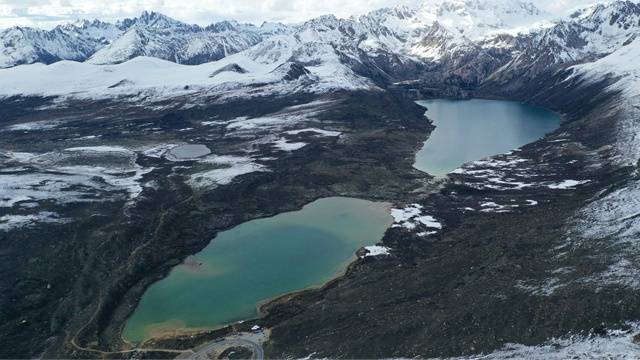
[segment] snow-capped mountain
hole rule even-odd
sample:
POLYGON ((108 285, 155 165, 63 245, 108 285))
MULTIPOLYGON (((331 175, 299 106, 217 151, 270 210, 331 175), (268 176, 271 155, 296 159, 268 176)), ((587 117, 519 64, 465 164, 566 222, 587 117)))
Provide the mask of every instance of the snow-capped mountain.
POLYGON ((353 83, 359 77, 368 78, 377 83, 387 83, 398 78, 414 76, 422 70, 424 62, 435 62, 446 56, 453 56, 469 48, 474 49, 479 47, 473 40, 501 30, 511 32, 537 25, 549 16, 528 2, 499 0, 448 0, 443 2, 428 1, 417 7, 399 6, 377 10, 356 18, 340 19, 332 15, 322 16, 291 27, 285 36, 269 38, 247 51, 249 57, 271 60, 287 55, 290 61, 299 62, 325 75, 345 78, 347 83, 353 83), (321 68, 329 65, 330 73, 321 68))
POLYGON ((611 53, 636 38, 640 30, 640 5, 630 1, 619 1, 606 5, 600 4, 586 8, 575 13, 568 19, 560 21, 551 26, 529 34, 521 34, 515 37, 501 36, 488 39, 483 43, 483 47, 491 49, 502 48, 508 49, 512 57, 505 67, 501 68, 501 73, 526 74, 532 76, 539 72, 560 64, 579 63, 596 59, 611 53))
POLYGON ((120 26, 128 28, 121 37, 92 55, 88 61, 97 64, 110 64, 123 62, 138 56, 149 56, 186 64, 199 64, 220 59, 248 48, 262 41, 264 37, 279 33, 286 32, 286 27, 282 27, 266 24, 262 27, 230 21, 225 21, 210 25, 204 28, 196 25, 189 25, 155 12, 144 12, 139 18, 123 21, 120 26))
POLYGON ((489 31, 485 35, 474 40, 458 36, 444 25, 432 26, 431 30, 419 43, 408 48, 407 52, 436 67, 433 80, 450 83, 474 86, 483 81, 489 80, 500 83, 507 83, 514 79, 530 79, 542 72, 549 71, 553 72, 558 66, 565 66, 595 60, 614 51, 635 38, 640 31, 640 7, 637 2, 627 1, 615 1, 610 3, 591 6, 581 10, 564 19, 534 23, 528 28, 514 28, 502 31, 489 31))
MULTIPOLYGON (((556 20, 529 2, 508 0, 427 0, 415 7, 399 6, 377 10, 358 17, 340 19, 332 15, 323 16, 295 25, 264 23, 260 26, 224 21, 204 27, 186 24, 158 13, 146 12, 139 17, 109 24, 97 21, 57 27, 50 32, 25 28, 12 28, 2 32, 3 50, 0 66, 4 67, 35 62, 50 63, 64 58, 98 65, 123 63, 139 56, 159 58, 181 64, 192 65, 220 61, 210 66, 211 71, 218 71, 227 66, 242 77, 257 79, 266 73, 270 83, 275 73, 290 78, 289 71, 333 88, 342 82, 346 88, 382 86, 398 81, 418 79, 473 86, 488 80, 505 83, 515 78, 529 79, 544 71, 550 71, 559 66, 573 65, 603 57, 635 39, 640 29, 640 4, 630 1, 619 1, 587 7, 564 19, 556 20), (277 68, 289 70, 271 72, 277 68)), ((210 80, 196 79, 193 84, 209 84, 210 80)))
POLYGON ((186 24, 155 12, 144 12, 140 17, 121 21, 115 24, 98 21, 82 21, 72 24, 61 25, 49 31, 25 27, 14 27, 0 31, 0 68, 39 62, 47 64, 62 60, 88 61, 98 64, 110 64, 123 62, 138 56, 150 56, 187 64, 197 64, 213 61, 248 48, 272 35, 285 33, 289 30, 286 25, 275 23, 263 23, 260 27, 249 24, 243 24, 233 21, 224 21, 204 27, 186 24))
POLYGON ((436 61, 449 47, 468 43, 495 31, 512 31, 529 27, 549 16, 530 3, 522 1, 492 0, 453 0, 439 1, 429 0, 416 7, 400 6, 378 10, 358 18, 338 19, 332 16, 324 16, 299 25, 289 26, 276 23, 264 23, 260 26, 224 21, 204 27, 184 23, 155 12, 145 12, 138 18, 126 19, 115 24, 85 21, 75 24, 60 26, 50 31, 28 28, 11 28, 0 33, 0 68, 37 62, 50 63, 61 60, 89 61, 98 64, 110 64, 123 62, 138 56, 149 56, 186 64, 197 64, 217 60, 255 45, 271 36, 296 32, 302 36, 308 29, 326 27, 349 29, 339 41, 320 30, 322 41, 349 47, 354 43, 364 51, 374 53, 382 51, 409 55, 436 61))
POLYGON ((37 62, 50 63, 61 60, 72 60, 83 61, 96 51, 122 35, 122 29, 115 25, 96 20, 92 22, 87 21, 59 26, 49 31, 25 27, 14 27, 0 31, 0 68, 37 62))
POLYGON ((537 8, 531 3, 522 1, 481 0, 453 0, 439 1, 429 0, 414 8, 403 6, 381 9, 359 17, 358 21, 366 28, 368 36, 362 47, 366 49, 389 49, 431 61, 439 59, 447 53, 458 47, 471 46, 474 42, 494 33, 516 33, 520 31, 528 31, 544 23, 551 16, 537 8))

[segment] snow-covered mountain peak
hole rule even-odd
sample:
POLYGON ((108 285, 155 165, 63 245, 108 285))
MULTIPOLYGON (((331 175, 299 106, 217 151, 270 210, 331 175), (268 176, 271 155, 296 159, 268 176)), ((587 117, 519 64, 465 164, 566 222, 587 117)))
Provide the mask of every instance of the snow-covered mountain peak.
POLYGON ((64 59, 83 61, 95 51, 119 37, 123 32, 114 25, 97 21, 85 23, 78 26, 73 24, 60 26, 48 31, 26 27, 15 27, 0 31, 0 68, 36 62, 50 63, 64 59))
POLYGON ((260 33, 264 35, 275 35, 286 34, 291 32, 291 28, 284 24, 276 22, 268 22, 264 21, 261 25, 259 29, 260 33))
POLYGON ((391 51, 430 61, 435 61, 458 52, 463 48, 474 47, 473 42, 500 33, 516 34, 540 28, 543 22, 550 18, 550 14, 544 12, 529 2, 518 0, 424 0, 416 5, 410 6, 398 6, 376 10, 360 17, 356 20, 365 28, 365 39, 359 47, 370 52, 391 51))
POLYGON ((143 12, 140 17, 132 19, 126 19, 119 23, 120 28, 127 28, 126 32, 115 41, 93 54, 88 61, 97 64, 110 64, 124 62, 138 56, 150 56, 185 64, 197 64, 220 59, 229 55, 246 49, 263 40, 264 36, 258 28, 251 24, 241 24, 235 21, 224 21, 212 24, 204 28, 197 25, 190 25, 156 12, 143 12))
POLYGON ((352 45, 358 41, 362 32, 359 23, 351 19, 342 19, 332 15, 326 15, 307 21, 295 27, 295 37, 304 43, 328 44, 332 44, 336 46, 347 46, 352 45))
POLYGON ((611 26, 616 25, 621 28, 628 28, 634 26, 638 26, 637 18, 640 14, 640 3, 631 1, 619 0, 604 4, 596 4, 577 11, 570 17, 584 24, 603 24, 607 23, 611 26))
POLYGON ((158 29, 168 29, 183 30, 187 31, 193 29, 201 28, 199 26, 187 24, 160 13, 151 11, 152 12, 143 11, 139 17, 131 19, 125 19, 122 23, 126 29, 134 26, 139 28, 158 29))
POLYGON ((577 12, 570 17, 568 21, 562 21, 539 36, 552 39, 559 44, 564 44, 564 49, 574 49, 568 51, 566 56, 573 59, 584 57, 588 55, 597 56, 603 56, 613 52, 634 39, 640 34, 640 6, 637 2, 627 1, 614 1, 609 3, 591 6, 577 12))
POLYGON ((218 22, 217 22, 207 26, 206 29, 215 32, 219 32, 232 31, 237 30, 240 26, 240 25, 237 21, 233 20, 226 20, 218 22))
POLYGON ((438 22, 452 31, 473 40, 476 40, 489 34, 504 31, 511 31, 515 29, 524 29, 549 19, 551 15, 539 9, 533 3, 517 0, 447 0, 443 1, 427 0, 420 5, 413 20, 416 25, 429 25, 438 22))
POLYGON ((96 19, 91 21, 84 19, 72 23, 60 25, 53 29, 53 32, 61 32, 69 35, 73 37, 80 37, 90 39, 95 41, 99 44, 109 44, 123 34, 123 30, 116 25, 98 20, 96 19))
POLYGON ((150 23, 155 22, 159 20, 173 22, 177 21, 165 15, 154 11, 148 11, 144 10, 138 18, 138 21, 146 23, 150 23))
POLYGON ((305 28, 309 28, 322 30, 322 29, 326 30, 329 29, 333 30, 339 28, 341 23, 350 20, 341 19, 337 18, 334 14, 327 14, 329 15, 324 15, 314 18, 303 23, 300 27, 305 28))
POLYGON ((76 29, 80 28, 85 29, 92 27, 105 27, 112 24, 105 23, 95 18, 93 21, 86 19, 79 19, 69 23, 58 25, 57 28, 69 30, 76 29))

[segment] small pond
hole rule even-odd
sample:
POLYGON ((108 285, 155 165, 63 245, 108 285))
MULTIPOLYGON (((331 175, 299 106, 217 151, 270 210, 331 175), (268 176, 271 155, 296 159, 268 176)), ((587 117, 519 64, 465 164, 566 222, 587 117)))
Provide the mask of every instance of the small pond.
POLYGON ((201 144, 185 144, 183 145, 179 145, 175 147, 168 151, 167 157, 172 160, 186 160, 193 159, 207 155, 211 153, 210 149, 206 146, 201 144))

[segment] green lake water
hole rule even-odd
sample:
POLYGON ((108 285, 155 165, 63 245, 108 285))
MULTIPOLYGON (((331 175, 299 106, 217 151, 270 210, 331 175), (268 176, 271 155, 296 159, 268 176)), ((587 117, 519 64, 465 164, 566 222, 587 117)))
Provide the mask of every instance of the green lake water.
POLYGON ((355 251, 361 247, 377 243, 393 221, 384 204, 349 198, 327 198, 315 201, 299 211, 280 214, 275 217, 250 221, 219 234, 205 249, 172 270, 168 277, 152 285, 143 296, 139 305, 127 323, 123 336, 129 341, 139 342, 154 335, 187 329, 215 327, 258 316, 256 306, 261 302, 286 293, 323 284, 337 275, 354 257, 355 251))
POLYGON ((426 115, 433 121, 436 128, 416 156, 415 168, 436 176, 443 176, 467 162, 506 152, 536 140, 559 127, 560 119, 558 115, 546 109, 516 102, 489 100, 458 100, 436 99, 438 100, 419 101, 418 104, 427 108, 426 115))

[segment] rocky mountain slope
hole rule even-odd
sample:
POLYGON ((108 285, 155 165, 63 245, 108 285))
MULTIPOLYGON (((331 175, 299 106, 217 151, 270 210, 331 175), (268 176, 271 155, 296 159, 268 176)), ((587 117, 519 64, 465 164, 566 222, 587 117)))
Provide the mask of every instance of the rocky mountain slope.
POLYGON ((640 58, 640 38, 626 44, 612 53, 594 62, 576 66, 571 69, 575 72, 571 78, 577 78, 588 83, 597 82, 604 78, 614 79, 606 91, 620 93, 620 102, 616 105, 621 114, 621 120, 617 125, 617 140, 615 144, 617 151, 616 160, 623 164, 635 164, 640 158, 640 138, 637 131, 640 126, 640 69, 636 61, 640 58))

